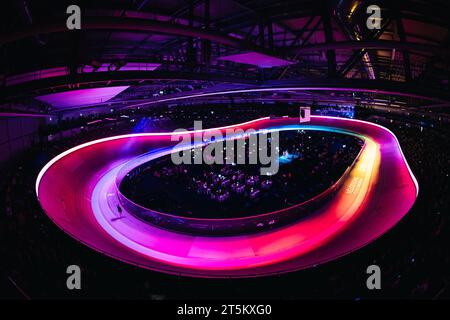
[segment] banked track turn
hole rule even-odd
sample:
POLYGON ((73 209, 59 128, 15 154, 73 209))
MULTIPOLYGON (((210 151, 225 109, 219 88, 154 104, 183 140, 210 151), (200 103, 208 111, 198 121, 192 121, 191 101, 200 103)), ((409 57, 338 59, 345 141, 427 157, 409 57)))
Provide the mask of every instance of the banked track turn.
POLYGON ((109 256, 141 267, 168 273, 199 277, 253 277, 292 271, 309 267, 334 259, 351 252, 373 241, 395 225, 411 208, 419 191, 418 183, 410 169, 395 135, 387 129, 379 125, 358 120, 328 117, 313 116, 308 124, 299 124, 296 118, 259 119, 242 124, 214 129, 221 130, 228 128, 280 130, 295 129, 338 131, 361 136, 365 142, 363 149, 336 195, 312 215, 295 223, 268 231, 248 235, 213 237, 189 235, 163 230, 140 221, 125 211, 121 219, 117 219, 117 211, 114 205, 118 203, 115 187, 115 175, 126 162, 153 149, 174 145, 170 133, 132 134, 101 139, 80 145, 61 154, 50 161, 41 171, 36 182, 36 192, 41 205, 49 217, 65 232, 90 247, 109 256))

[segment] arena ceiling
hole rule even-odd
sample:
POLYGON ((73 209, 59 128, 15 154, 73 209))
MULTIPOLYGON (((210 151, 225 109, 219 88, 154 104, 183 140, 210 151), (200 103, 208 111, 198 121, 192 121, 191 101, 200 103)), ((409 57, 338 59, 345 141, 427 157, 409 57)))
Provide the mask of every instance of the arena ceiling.
MULTIPOLYGON (((449 42, 450 2, 441 0, 363 1, 359 0, 319 1, 296 0, 292 1, 242 0, 152 0, 78 1, 82 14, 82 29, 75 31, 66 29, 66 8, 73 2, 57 1, 8 0, 2 2, 0 44, 0 98, 4 112, 20 112, 49 114, 66 110, 34 98, 64 91, 104 87, 130 86, 107 103, 125 108, 192 99, 218 99, 232 91, 233 96, 260 99, 306 101, 327 101, 331 103, 383 101, 386 105, 396 104, 445 111, 450 104, 449 82, 450 76, 450 47, 449 42), (377 4, 381 9, 382 22, 379 31, 366 28, 367 5, 377 4)), ((90 108, 90 103, 75 107, 90 108)))

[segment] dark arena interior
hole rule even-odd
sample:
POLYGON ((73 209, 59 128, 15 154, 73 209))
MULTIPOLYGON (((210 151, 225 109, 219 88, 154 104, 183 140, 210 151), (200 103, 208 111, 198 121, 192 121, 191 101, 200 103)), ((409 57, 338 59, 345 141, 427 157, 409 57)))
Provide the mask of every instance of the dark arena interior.
POLYGON ((360 0, 149 0, 71 1, 3 0, 0 17, 0 300, 68 299, 128 299, 201 301, 337 299, 352 300, 406 299, 441 300, 450 299, 450 134, 450 2, 441 0, 364 1, 360 0))

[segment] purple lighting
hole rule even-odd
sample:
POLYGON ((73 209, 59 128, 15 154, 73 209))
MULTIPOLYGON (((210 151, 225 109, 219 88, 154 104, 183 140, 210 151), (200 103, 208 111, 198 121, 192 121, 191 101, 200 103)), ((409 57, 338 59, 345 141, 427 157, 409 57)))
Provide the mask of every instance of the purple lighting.
POLYGON ((175 233, 142 222, 125 210, 123 212, 124 219, 117 220, 116 208, 118 203, 115 178, 124 164, 147 151, 174 145, 170 133, 155 133, 133 134, 106 138, 86 143, 66 151, 49 162, 41 171, 36 182, 36 192, 41 205, 49 217, 68 234, 94 249, 120 260, 142 267, 169 273, 201 277, 251 277, 291 271, 310 267, 334 259, 351 252, 373 241, 395 225, 409 210, 416 199, 419 188, 417 182, 406 161, 395 135, 384 127, 369 122, 339 118, 312 116, 309 124, 302 126, 297 118, 263 119, 233 126, 245 130, 249 128, 260 129, 306 128, 321 130, 344 130, 364 137, 365 145, 354 167, 345 179, 342 189, 308 218, 290 225, 254 234, 210 237, 175 233))
POLYGON ((128 88, 130 86, 116 86, 114 87, 96 88, 75 90, 39 96, 35 98, 49 104, 55 107, 61 108, 65 108, 106 102, 113 98, 128 88))
POLYGON ((279 58, 264 54, 256 52, 249 52, 245 53, 237 54, 232 55, 224 56, 217 58, 220 60, 224 60, 239 63, 253 65, 257 66, 261 68, 267 68, 285 66, 293 64, 293 62, 279 58))

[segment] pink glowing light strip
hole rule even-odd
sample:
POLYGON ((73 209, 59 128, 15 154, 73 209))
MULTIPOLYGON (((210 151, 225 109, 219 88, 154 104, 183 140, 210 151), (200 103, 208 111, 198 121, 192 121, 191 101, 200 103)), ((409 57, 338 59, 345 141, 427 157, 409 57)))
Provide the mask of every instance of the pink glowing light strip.
POLYGON ((125 246, 141 254, 163 262, 187 268, 206 270, 232 270, 273 264, 303 254, 321 246, 342 230, 346 224, 358 214, 358 209, 362 204, 370 188, 372 172, 380 161, 378 147, 374 141, 367 139, 361 156, 351 174, 352 178, 362 182, 356 195, 346 193, 345 188, 341 191, 332 208, 305 221, 282 229, 278 229, 268 234, 260 234, 245 236, 236 236, 215 238, 181 235, 159 229, 142 223, 140 228, 129 228, 128 219, 121 221, 113 221, 115 214, 105 206, 109 186, 114 185, 115 169, 105 175, 96 186, 92 196, 92 208, 97 221, 108 234, 125 246), (158 239, 163 239, 171 238, 172 244, 169 248, 160 245, 158 239), (251 239, 252 243, 251 251, 247 244, 251 239), (195 238, 194 245, 189 239, 195 238), (189 249, 190 255, 184 253, 189 249))
POLYGON ((35 189, 37 197, 39 198, 38 188, 41 180, 46 171, 55 163, 59 160, 66 156, 83 148, 104 142, 125 138, 135 137, 142 136, 161 136, 174 135, 178 136, 182 134, 193 133, 197 133, 204 132, 212 130, 221 130, 238 126, 242 126, 247 125, 261 121, 269 119, 271 117, 261 117, 263 118, 256 119, 241 123, 237 125, 232 125, 220 127, 212 129, 206 129, 190 131, 181 131, 174 133, 164 133, 160 132, 150 133, 142 133, 128 134, 110 137, 99 139, 84 143, 63 152, 55 157, 46 164, 41 170, 38 175, 35 185, 35 189))
MULTIPOLYGON (((56 162, 60 159, 69 154, 78 150, 95 144, 113 140, 131 137, 144 136, 163 136, 168 134, 166 133, 159 132, 157 133, 144 133, 128 134, 104 138, 92 141, 79 145, 64 152, 55 157, 44 166, 39 173, 36 181, 35 186, 36 195, 39 197, 38 187, 42 177, 48 169, 56 162)), ((231 125, 227 126, 219 127, 212 129, 205 129, 194 131, 188 131, 173 133, 169 133, 172 135, 179 135, 185 133, 196 133, 203 132, 211 130, 218 130, 241 126, 247 125, 261 121, 270 119, 270 117, 264 117, 252 120, 235 125, 231 125)), ((416 195, 418 194, 419 190, 419 186, 418 182, 413 173, 407 161, 401 148, 398 140, 394 133, 389 129, 375 123, 369 123, 389 132, 394 138, 398 144, 404 161, 406 164, 410 174, 414 181, 417 190, 416 195)), ((342 120, 364 123, 366 124, 370 122, 355 119, 352 119, 340 118, 342 120)), ((327 116, 316 116, 312 115, 311 118, 327 118, 332 119, 335 117, 327 116)))
MULTIPOLYGON (((359 208, 365 208, 375 181, 377 174, 374 170, 380 160, 380 144, 367 136, 365 150, 361 155, 360 163, 352 172, 355 176, 349 178, 348 182, 357 181, 365 192, 357 192, 358 202, 344 193, 336 201, 331 203, 327 214, 321 213, 314 219, 309 219, 289 227, 251 236, 214 238, 200 237, 191 237, 162 230, 142 223, 131 225, 121 224, 132 219, 117 220, 113 226, 110 218, 115 216, 104 199, 100 199, 108 194, 108 186, 119 167, 107 169, 104 177, 96 181, 91 205, 97 221, 102 225, 102 229, 110 234, 114 239, 133 251, 138 252, 149 259, 145 263, 141 260, 132 262, 151 268, 152 259, 191 274, 190 270, 229 271, 220 274, 229 274, 238 270, 259 268, 284 262, 325 246, 330 246, 330 242, 347 225, 352 226, 355 218, 360 215, 359 208)), ((391 131, 379 125, 359 120, 313 116, 311 120, 328 120, 338 122, 361 123, 361 128, 373 126, 391 134, 396 144, 389 147, 400 151, 391 161, 399 164, 403 161, 406 165, 410 177, 412 178, 417 196, 418 190, 417 181, 412 173, 395 136, 391 131)), ((106 138, 87 143, 69 150, 53 159, 40 172, 36 185, 36 193, 45 172, 57 161, 69 154, 87 146, 124 137, 161 136, 171 134, 155 133, 135 134, 106 138)), ((115 251, 108 254, 126 262, 129 255, 115 251)), ((364 244, 362 239, 351 240, 353 249, 364 244)), ((408 208, 407 200, 398 209, 402 215, 406 213, 402 211, 408 208)), ((327 125, 325 121, 319 121, 321 126, 333 126, 333 122, 327 125)), ((87 245, 95 248, 102 243, 91 243, 87 245)), ((268 117, 244 123, 249 124, 259 120, 267 121, 268 117)), ((320 261, 333 259, 326 255, 320 261)), ((342 251, 337 250, 336 256, 343 255, 342 251)), ((239 126, 234 125, 215 129, 220 129, 239 126)), ((346 247, 347 253, 350 244, 341 244, 346 247)), ((384 226, 386 222, 380 221, 380 225, 384 226)), ((308 263, 319 263, 314 260, 308 263)), ((155 268, 161 270, 161 266, 155 268)))
MULTIPOLYGON (((416 197, 418 196, 419 190, 419 184, 408 163, 402 149, 397 137, 395 135, 391 130, 376 123, 369 122, 361 120, 355 119, 340 118, 340 120, 344 120, 361 123, 364 124, 370 123, 370 124, 386 131, 390 133, 393 138, 395 139, 404 162, 406 165, 409 172, 409 174, 413 180, 416 190, 416 197)), ((310 116, 313 118, 327 118, 331 119, 335 117, 327 116, 310 116)))

